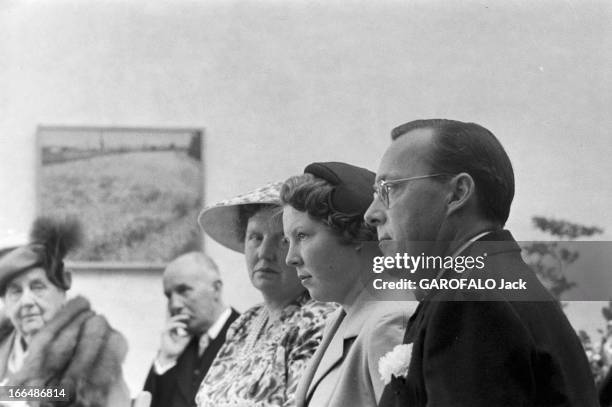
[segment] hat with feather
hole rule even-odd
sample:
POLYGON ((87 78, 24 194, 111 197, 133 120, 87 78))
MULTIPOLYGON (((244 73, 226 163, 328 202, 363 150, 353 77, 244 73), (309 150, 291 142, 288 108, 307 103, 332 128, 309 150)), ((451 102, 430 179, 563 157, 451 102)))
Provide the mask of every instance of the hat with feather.
POLYGON ((17 276, 29 270, 39 267, 45 270, 46 275, 51 283, 64 290, 69 289, 71 280, 66 277, 63 260, 67 253, 79 245, 82 235, 80 223, 75 219, 57 219, 49 217, 40 217, 35 220, 30 233, 30 243, 12 250, 0 258, 0 296, 4 296, 8 283, 17 276))

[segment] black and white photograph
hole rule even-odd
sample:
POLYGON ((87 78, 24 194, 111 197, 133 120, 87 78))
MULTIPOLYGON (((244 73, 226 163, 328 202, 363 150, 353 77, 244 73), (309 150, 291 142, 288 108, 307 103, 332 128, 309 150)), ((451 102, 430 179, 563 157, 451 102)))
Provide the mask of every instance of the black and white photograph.
POLYGON ((612 183, 607 179, 612 172, 612 3, 602 0, 467 0, 331 0, 173 0, 0 0, 0 369, 0 406, 213 407, 612 406, 612 183))
POLYGON ((40 151, 39 196, 39 213, 57 217, 83 216, 87 218, 88 241, 77 250, 71 258, 76 261, 99 262, 140 262, 163 263, 191 249, 199 249, 198 228, 192 224, 202 205, 203 168, 201 160, 202 132, 197 130, 41 127, 38 131, 40 151))

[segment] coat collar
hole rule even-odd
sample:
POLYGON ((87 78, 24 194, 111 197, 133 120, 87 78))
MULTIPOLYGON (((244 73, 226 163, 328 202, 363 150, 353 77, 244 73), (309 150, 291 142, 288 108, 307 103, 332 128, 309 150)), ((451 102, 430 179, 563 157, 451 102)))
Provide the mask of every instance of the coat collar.
POLYGON ((346 316, 345 312, 341 307, 329 316, 329 322, 326 328, 321 342, 311 360, 304 374, 304 378, 301 382, 296 394, 296 404, 298 407, 306 405, 318 383, 339 363, 342 361, 344 349, 344 342, 343 327, 346 316))
POLYGON ((341 332, 343 339, 351 339, 356 337, 362 329, 368 317, 372 311, 372 302, 380 303, 380 299, 377 302, 376 298, 371 295, 368 289, 364 287, 353 304, 345 310, 346 316, 342 325, 342 332, 341 332))
POLYGON ((304 407, 311 396, 315 383, 318 383, 322 377, 319 370, 319 367, 328 371, 334 366, 337 361, 336 355, 333 358, 327 358, 328 351, 335 355, 342 352, 342 347, 338 348, 338 343, 332 343, 338 329, 345 317, 345 311, 341 308, 339 308, 328 316, 327 322, 321 342, 306 367, 301 379, 298 384, 295 395, 296 407, 304 407))
MULTIPOLYGON (((193 393, 192 384, 194 376, 194 370, 199 364, 198 347, 199 337, 194 337, 188 344, 179 358, 176 365, 181 367, 177 371, 175 378, 175 385, 179 393, 187 400, 193 401, 193 393)), ((209 348, 216 347, 220 348, 225 341, 228 329, 240 314, 232 308, 229 317, 225 319, 224 323, 216 338, 212 339, 209 348)))
MULTIPOLYGON (((463 248, 461 252, 456 254, 463 256, 473 256, 471 257, 481 256, 485 252, 490 259, 492 256, 514 252, 520 256, 521 248, 508 230, 503 229, 489 232, 470 244, 463 248)), ((426 301, 432 298, 439 290, 435 289, 417 293, 417 299, 420 301, 426 301)), ((451 274, 451 270, 445 270, 437 274, 437 278, 445 277, 448 278, 456 277, 456 275, 451 274)))
POLYGON ((374 307, 383 307, 388 303, 383 301, 377 301, 365 288, 359 295, 354 303, 347 310, 337 309, 330 317, 330 322, 326 330, 322 341, 314 355, 304 376, 302 392, 304 401, 309 400, 320 381, 342 362, 355 338, 359 335, 372 312, 374 307))
POLYGON ((8 373, 8 362, 12 347, 14 341, 16 336, 16 332, 14 329, 11 333, 3 337, 0 343, 0 382, 2 382, 8 373))
POLYGON ((511 252, 520 252, 521 248, 508 230, 499 230, 491 232, 474 242, 468 247, 465 250, 461 255, 469 255, 476 256, 486 252, 488 256, 511 252))

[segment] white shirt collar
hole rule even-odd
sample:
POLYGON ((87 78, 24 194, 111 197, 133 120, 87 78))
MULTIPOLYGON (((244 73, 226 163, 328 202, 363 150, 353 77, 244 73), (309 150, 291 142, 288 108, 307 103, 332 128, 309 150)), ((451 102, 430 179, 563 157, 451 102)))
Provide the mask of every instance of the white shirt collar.
POLYGON ((231 315, 231 308, 228 307, 221 313, 218 319, 214 322, 206 333, 212 340, 216 339, 225 324, 231 315))
MULTIPOLYGON (((478 240, 488 234, 492 232, 490 231, 485 231, 483 232, 478 234, 474 236, 465 242, 455 250, 451 257, 456 257, 462 253, 464 251, 471 245, 478 240)), ((442 268, 436 277, 436 279, 439 279, 446 271, 446 269, 442 268)))
POLYGON ((23 366, 24 360, 27 355, 27 351, 23 345, 23 339, 21 335, 16 330, 8 361, 7 368, 9 372, 14 373, 20 370, 23 366))
POLYGON ((492 232, 490 231, 485 231, 481 233, 474 236, 460 246, 459 247, 452 255, 452 257, 456 257, 464 251, 472 244, 476 241, 488 234, 492 232))

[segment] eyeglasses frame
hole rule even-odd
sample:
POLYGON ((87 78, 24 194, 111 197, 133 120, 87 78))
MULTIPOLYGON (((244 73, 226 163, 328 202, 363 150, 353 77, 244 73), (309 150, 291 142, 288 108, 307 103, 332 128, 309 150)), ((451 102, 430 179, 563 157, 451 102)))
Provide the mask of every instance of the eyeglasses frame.
POLYGON ((375 197, 377 197, 385 207, 386 209, 390 209, 390 200, 389 196, 391 187, 410 181, 416 180, 436 177, 441 176, 449 176, 452 174, 444 173, 438 173, 434 174, 411 177, 392 180, 386 180, 382 179, 376 182, 373 186, 375 197), (385 191, 381 195, 381 191, 385 191))

